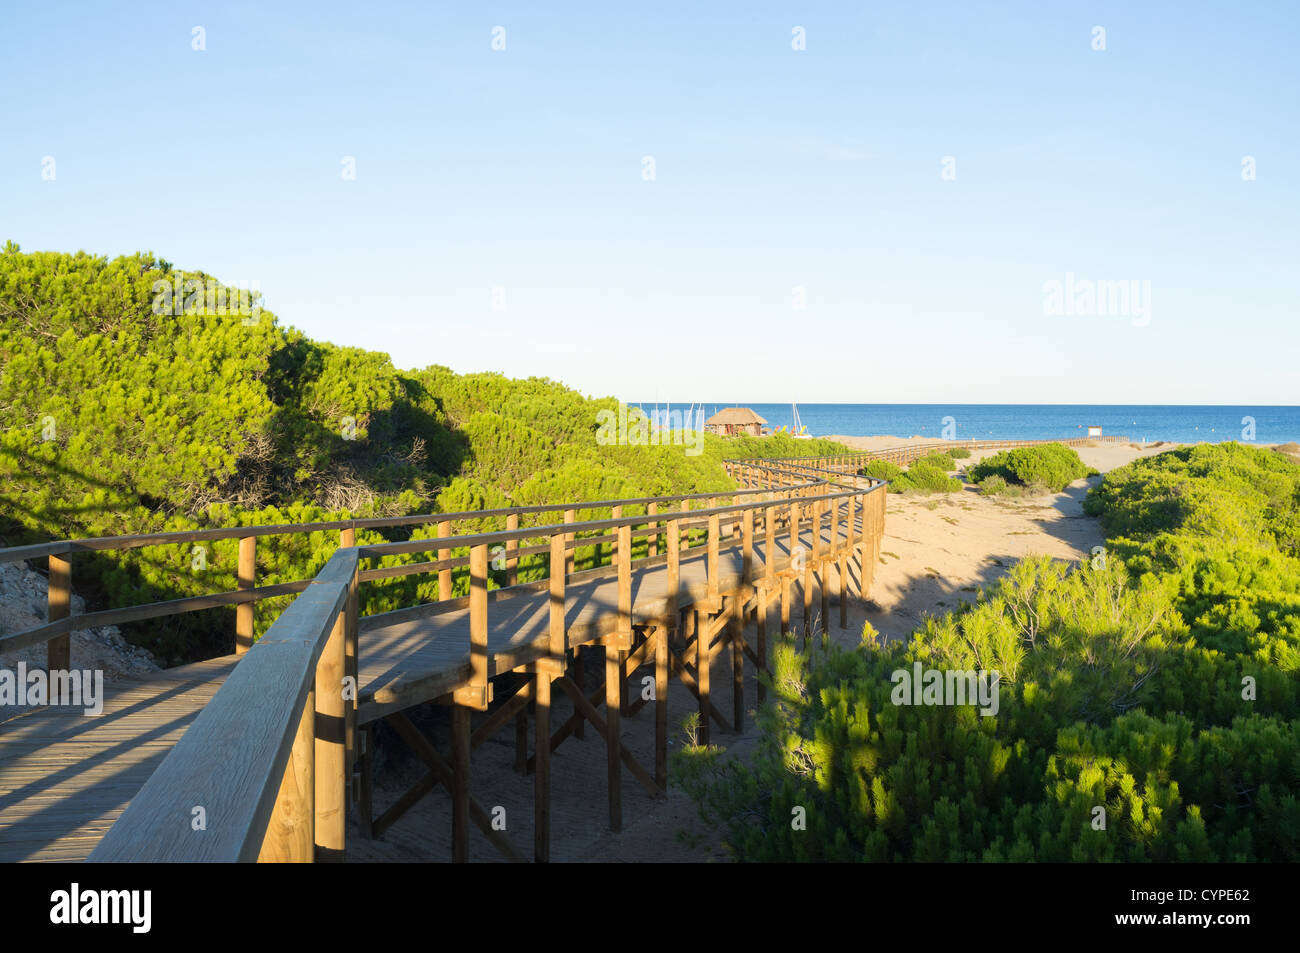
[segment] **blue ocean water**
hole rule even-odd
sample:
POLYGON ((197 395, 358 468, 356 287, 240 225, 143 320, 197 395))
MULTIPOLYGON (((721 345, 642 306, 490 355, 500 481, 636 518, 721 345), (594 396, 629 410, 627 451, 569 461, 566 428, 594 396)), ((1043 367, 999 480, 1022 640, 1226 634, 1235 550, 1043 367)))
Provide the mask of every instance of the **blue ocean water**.
MULTIPOLYGON (((892 435, 904 438, 916 435, 945 440, 945 418, 952 417, 950 432, 958 439, 1058 439, 1086 436, 1089 425, 1100 425, 1105 435, 1127 435, 1132 441, 1214 442, 1232 440, 1265 444, 1300 441, 1300 406, 1009 405, 1005 404, 798 404, 798 412, 809 433, 816 436, 863 436, 892 435)), ((769 428, 790 427, 792 420, 791 404, 745 404, 768 421, 769 428)), ((709 403, 704 406, 705 419, 726 405, 709 403)), ((672 410, 686 411, 690 402, 672 403, 672 410)), ((644 410, 653 411, 655 403, 642 403, 644 410)))

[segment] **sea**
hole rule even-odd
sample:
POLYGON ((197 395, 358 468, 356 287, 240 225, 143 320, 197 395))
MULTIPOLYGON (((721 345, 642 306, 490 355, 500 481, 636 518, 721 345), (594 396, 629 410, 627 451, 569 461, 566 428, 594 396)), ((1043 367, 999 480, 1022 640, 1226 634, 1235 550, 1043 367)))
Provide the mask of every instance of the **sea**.
MULTIPOLYGON (((1090 426, 1101 426, 1103 435, 1122 435, 1134 442, 1170 441, 1179 443, 1233 441, 1267 444, 1300 441, 1300 406, 970 404, 808 404, 797 404, 799 418, 811 436, 919 436, 936 439, 1059 439, 1086 436, 1090 426)), ((742 403, 767 420, 769 428, 791 427, 793 416, 791 404, 742 403)), ((685 413, 691 404, 687 401, 657 407, 685 413)), ((729 404, 704 404, 704 420, 729 404)), ((655 411, 655 402, 639 404, 648 413, 655 411)))

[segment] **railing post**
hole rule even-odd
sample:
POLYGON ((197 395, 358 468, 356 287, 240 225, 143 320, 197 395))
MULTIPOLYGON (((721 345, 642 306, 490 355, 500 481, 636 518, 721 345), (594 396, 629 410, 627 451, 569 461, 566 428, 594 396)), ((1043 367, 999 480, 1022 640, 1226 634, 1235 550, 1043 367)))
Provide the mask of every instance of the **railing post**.
POLYGON ((650 502, 647 507, 647 514, 650 518, 649 523, 649 527, 650 531, 647 537, 647 555, 652 558, 658 554, 658 529, 656 517, 658 510, 657 502, 650 502))
POLYGON ((469 684, 456 690, 454 700, 458 706, 479 710, 486 710, 491 700, 491 693, 489 684, 487 635, 488 631, 488 607, 487 590, 488 568, 488 548, 486 544, 472 546, 470 553, 470 590, 469 601, 470 623, 470 665, 471 671, 469 684))
POLYGON ((789 511, 789 548, 791 563, 782 579, 781 608, 781 621, 783 634, 788 633, 791 620, 790 606, 794 575, 798 571, 800 561, 804 559, 800 538, 799 517, 799 504, 793 491, 791 491, 789 511))
POLYGON ((333 629, 324 647, 316 668, 314 692, 315 700, 315 752, 314 756, 315 794, 315 857, 318 862, 342 862, 345 843, 346 778, 345 711, 343 686, 346 615, 341 612, 336 616, 333 629))
MULTIPOLYGON (((619 543, 615 542, 611 548, 610 559, 610 563, 611 567, 617 564, 619 552, 619 543)), ((623 505, 616 505, 611 508, 611 519, 619 519, 622 517, 623 505)))
MULTIPOLYGON (((54 622, 69 617, 71 610, 71 569, 69 557, 50 555, 48 559, 47 622, 54 622)), ((46 644, 48 673, 69 671, 71 667, 70 649, 71 633, 51 638, 46 644)))
POLYGON ((259 854, 258 862, 312 862, 315 858, 314 830, 315 814, 315 689, 311 688, 308 693, 290 754, 259 854))
POLYGON ((707 564, 707 577, 709 608, 710 613, 718 611, 718 601, 720 593, 719 564, 720 518, 718 514, 714 513, 708 517, 707 564))
POLYGON ((753 555, 754 511, 748 507, 742 511, 741 525, 742 547, 742 573, 741 584, 733 601, 731 625, 733 693, 733 726, 737 733, 743 732, 744 716, 743 678, 745 607, 750 594, 753 590, 753 555))
MULTIPOLYGON (((438 601, 446 600, 452 598, 453 583, 452 578, 452 569, 448 566, 444 566, 438 572, 438 601)), ((437 525, 437 538, 445 539, 451 536, 451 520, 442 520, 437 525)), ((450 559, 452 551, 448 548, 440 548, 437 552, 437 558, 440 563, 444 563, 450 559)))
MULTIPOLYGON (((759 598, 756 631, 756 653, 759 660, 758 696, 760 705, 766 700, 766 690, 762 681, 761 674, 768 666, 766 630, 769 598, 776 579, 775 572, 776 530, 775 521, 776 508, 768 504, 764 511, 764 577, 759 598)), ((771 503, 771 494, 765 494, 769 499, 771 503)))
MULTIPOLYGON (((517 576, 519 539, 510 539, 505 543, 506 559, 506 586, 511 587, 517 585, 517 576)), ((506 531, 516 531, 519 527, 519 515, 515 513, 507 514, 506 531)))
POLYGON ((487 613, 488 548, 485 543, 470 547, 470 574, 469 614, 470 624, 470 681, 453 691, 452 732, 453 776, 451 789, 452 799, 452 862, 465 862, 469 859, 471 711, 488 709, 493 694, 488 680, 487 613))
POLYGON ((825 599, 824 575, 819 564, 821 547, 821 531, 824 513, 824 501, 818 500, 811 503, 811 554, 805 565, 803 602, 804 646, 807 647, 807 641, 813 634, 812 605, 812 594, 814 578, 820 583, 818 587, 823 603, 825 599))
POLYGON ((567 534, 553 533, 550 542, 549 577, 549 636, 548 651, 552 659, 563 659, 567 651, 567 634, 565 620, 566 574, 568 566, 568 554, 566 546, 567 534))
MULTIPOLYGON (((237 575, 237 589, 242 590, 254 589, 256 573, 256 536, 248 536, 239 539, 237 575)), ((240 603, 236 608, 236 630, 235 653, 239 655, 246 653, 253 644, 255 602, 240 603)))
POLYGON ((631 538, 631 526, 624 525, 617 528, 618 543, 617 548, 618 601, 619 605, 618 633, 621 651, 626 652, 631 648, 632 632, 631 565, 632 561, 631 538))
MULTIPOLYGON (((344 608, 345 628, 344 659, 344 678, 349 688, 349 697, 345 699, 345 730, 346 774, 349 794, 348 803, 355 802, 358 791, 353 783, 354 779, 353 773, 356 760, 357 708, 359 689, 358 621, 359 594, 358 566, 354 566, 349 583, 348 597, 344 608)), ((341 530, 340 537, 341 548, 356 547, 356 529, 348 527, 341 530)))
MULTIPOLYGON (((565 545, 565 570, 566 576, 573 573, 575 569, 576 551, 576 533, 569 532, 564 535, 565 545)), ((573 651, 573 658, 572 667, 573 679, 579 687, 585 690, 585 670, 580 647, 575 647, 573 651)), ((580 740, 585 739, 585 730, 586 718, 578 719, 578 723, 574 731, 574 737, 580 740)), ((573 524, 576 520, 576 509, 571 508, 565 510, 563 516, 564 525, 573 524)))
POLYGON ((680 613, 680 525, 678 520, 671 519, 666 524, 668 613, 669 625, 661 625, 656 634, 658 640, 656 644, 655 705, 656 752, 655 775, 656 784, 663 790, 667 791, 667 752, 669 649, 668 641, 671 629, 676 626, 680 613))
MULTIPOLYGON (((829 617, 829 573, 830 557, 834 550, 834 542, 837 531, 835 520, 837 505, 833 500, 825 500, 820 505, 821 514, 828 518, 829 527, 828 532, 829 543, 823 553, 819 553, 818 566, 821 609, 821 619, 824 633, 829 633, 830 624, 829 617)), ((820 530, 821 520, 819 516, 818 527, 818 544, 820 550, 820 530)))
POLYGON ((881 489, 866 494, 862 502, 862 536, 859 544, 860 556, 860 587, 859 596, 864 605, 868 600, 871 578, 875 567, 871 564, 872 538, 874 534, 874 523, 875 495, 883 493, 881 489))
POLYGON ((550 715, 552 678, 562 674, 567 646, 565 615, 565 600, 567 552, 565 533, 553 533, 550 539, 549 568, 549 626, 548 659, 536 666, 534 791, 535 829, 535 860, 540 863, 549 862, 550 820, 550 715))
MULTIPOLYGON (((565 569, 566 575, 573 573, 575 565, 576 547, 575 541, 576 537, 576 533, 570 532, 565 534, 566 548, 566 565, 565 569)), ((564 524, 573 524, 576 520, 576 509, 568 509, 564 511, 563 520, 564 524)))

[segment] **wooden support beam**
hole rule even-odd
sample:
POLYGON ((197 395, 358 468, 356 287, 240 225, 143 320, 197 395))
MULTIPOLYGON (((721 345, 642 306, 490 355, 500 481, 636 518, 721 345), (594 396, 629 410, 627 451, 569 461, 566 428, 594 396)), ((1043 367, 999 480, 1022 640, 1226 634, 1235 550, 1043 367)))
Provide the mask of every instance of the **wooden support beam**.
POLYGON ((710 635, 700 626, 698 618, 700 613, 696 612, 696 630, 698 634, 695 640, 697 691, 700 715, 699 726, 699 744, 709 745, 709 714, 711 710, 710 695, 711 654, 710 635))
POLYGON ((529 680, 522 683, 512 697, 482 721, 472 733, 470 743, 471 751, 476 749, 491 738, 508 722, 526 708, 533 697, 534 690, 533 681, 529 680))
POLYGON ((315 706, 314 691, 309 691, 264 839, 259 852, 258 862, 312 862, 315 858, 314 835, 315 797, 314 763, 315 730, 314 726, 315 706))
POLYGON ((357 801, 361 837, 368 839, 374 839, 373 824, 373 746, 374 742, 371 724, 358 731, 360 766, 359 789, 357 801))
MULTIPOLYGON (((463 817, 473 821, 497 850, 514 863, 525 860, 503 834, 492 827, 492 818, 479 801, 469 794, 468 765, 469 758, 468 741, 470 734, 468 725, 473 713, 463 706, 455 706, 452 711, 453 719, 453 762, 450 766, 428 740, 401 712, 388 716, 387 721, 429 768, 434 782, 446 785, 453 794, 453 859, 458 851, 458 838, 463 840, 464 861, 468 859, 468 823, 458 828, 456 808, 457 802, 463 800, 463 817), (459 716, 467 723, 458 730, 455 724, 459 716), (463 756, 465 772, 461 773, 458 766, 463 756)), ((408 795, 426 783, 424 779, 408 795)))
POLYGON ((730 601, 728 612, 729 624, 729 638, 731 645, 733 716, 733 728, 736 733, 743 733, 745 716, 743 684, 744 674, 743 604, 739 595, 733 595, 730 601))
POLYGON ((452 775, 451 782, 452 804, 452 862, 467 863, 469 859, 470 756, 471 712, 469 708, 457 704, 452 710, 452 775))
MULTIPOLYGON (((358 786, 354 783, 357 752, 357 710, 359 691, 359 657, 358 653, 359 589, 358 567, 353 570, 349 584, 349 591, 344 610, 345 625, 344 636, 344 677, 347 690, 344 701, 345 715, 345 766, 348 789, 347 803, 352 804, 359 795, 358 786)), ((340 548, 355 547, 355 528, 343 528, 340 532, 340 548)))
POLYGON ((605 660, 607 773, 610 828, 614 833, 622 830, 621 770, 620 766, 621 758, 620 716, 623 686, 619 651, 607 644, 604 648, 605 660))
MULTIPOLYGON (((47 604, 47 622, 53 622, 68 618, 71 612, 71 566, 68 558, 51 554, 48 558, 47 604)), ((71 633, 52 638, 46 643, 47 661, 47 672, 52 673, 58 671, 65 672, 71 670, 71 633)))
POLYGON ((536 699, 534 775, 534 860, 539 863, 547 863, 550 859, 550 736, 551 674, 539 670, 535 675, 536 699))
POLYGON ((487 647, 488 625, 488 600, 487 596, 488 552, 487 543, 472 546, 470 556, 470 659, 471 673, 469 683, 455 690, 453 700, 459 706, 468 707, 481 711, 487 710, 492 698, 491 688, 488 677, 488 652, 487 647))
MULTIPOLYGON (((573 701, 577 710, 589 721, 598 732, 608 735, 609 721, 600 717, 594 706, 568 677, 556 679, 556 684, 560 685, 573 701)), ((635 778, 643 784, 649 794, 657 797, 664 793, 655 786, 653 778, 634 758, 630 751, 620 745, 619 756, 623 764, 627 766, 635 778)))
POLYGON ((669 651, 668 645, 669 629, 661 625, 654 632, 655 650, 655 783, 660 789, 667 790, 667 750, 669 651))
MULTIPOLYGON (((518 575, 518 561, 519 539, 508 539, 505 544, 506 564, 506 587, 517 585, 518 575)), ((519 529, 519 513, 511 513, 507 516, 506 525, 507 532, 519 529)))
MULTIPOLYGON (((453 597, 452 569, 448 566, 439 570, 438 579, 438 600, 443 601, 453 597)), ((452 536, 452 523, 449 519, 438 522, 437 531, 437 538, 444 539, 452 536)), ((451 553, 450 548, 440 548, 437 552, 438 561, 444 564, 450 559, 451 553)))
MULTIPOLYGON (((256 537, 249 536, 239 539, 237 570, 237 590, 254 589, 256 576, 256 537)), ((236 628, 235 653, 241 655, 247 652, 254 642, 254 602, 239 604, 236 608, 236 628)))
POLYGON ((346 617, 340 612, 316 666, 314 691, 315 705, 314 727, 315 833, 315 854, 317 862, 342 862, 345 843, 346 797, 346 722, 343 692, 344 654, 346 617))

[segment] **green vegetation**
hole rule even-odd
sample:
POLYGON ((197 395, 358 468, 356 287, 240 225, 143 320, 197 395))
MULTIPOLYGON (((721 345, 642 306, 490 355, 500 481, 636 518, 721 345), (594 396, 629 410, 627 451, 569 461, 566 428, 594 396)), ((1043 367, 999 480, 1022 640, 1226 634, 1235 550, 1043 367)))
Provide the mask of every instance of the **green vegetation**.
POLYGON ((890 493, 944 493, 959 492, 963 487, 961 480, 947 476, 955 467, 954 459, 944 454, 932 453, 913 462, 906 471, 895 463, 885 460, 874 460, 861 469, 860 475, 888 481, 890 493))
POLYGON ((1024 487, 1032 491, 1060 492, 1070 483, 1092 473, 1074 450, 1058 443, 1048 443, 1006 450, 971 466, 968 470, 968 476, 974 483, 981 483, 990 475, 998 475, 1009 485, 1024 487))
POLYGON ((962 447, 952 447, 945 451, 948 456, 954 459, 966 459, 971 457, 972 453, 968 448, 962 447))
POLYGON ((910 492, 923 493, 945 493, 960 492, 963 488, 962 481, 954 477, 950 477, 944 470, 920 460, 910 465, 906 471, 890 484, 889 491, 896 493, 910 492))
POLYGON ((943 472, 952 472, 956 467, 955 461, 952 454, 934 451, 930 453, 914 462, 912 466, 921 465, 931 467, 939 470, 943 472))
POLYGON ((879 480, 892 481, 897 479, 903 472, 903 468, 892 462, 885 460, 874 460, 869 463, 860 471, 860 475, 867 476, 879 480))
POLYGON ((742 435, 726 439, 722 456, 733 459, 747 459, 763 457, 789 458, 819 456, 826 457, 843 455, 849 453, 849 448, 840 443, 822 438, 796 439, 784 432, 778 432, 766 437, 754 437, 742 435))
MULTIPOLYGON (((723 457, 843 453, 839 443, 783 438, 728 440, 706 435, 698 446, 601 445, 598 412, 619 409, 613 398, 590 399, 547 379, 511 380, 496 374, 459 375, 442 366, 401 372, 385 354, 312 341, 267 313, 232 307, 237 296, 203 272, 183 272, 148 253, 110 259, 84 254, 23 253, 10 242, 0 252, 0 405, 6 425, 0 436, 0 536, 10 545, 61 538, 314 521, 723 490, 734 487, 721 466, 723 457)), ((235 589, 236 540, 212 543, 198 554, 190 544, 80 556, 74 561, 74 582, 93 610, 235 589)), ((217 609, 131 626, 127 636, 172 663, 224 653, 233 642, 233 609, 217 609)), ((313 576, 338 544, 338 532, 261 539, 257 548, 257 583, 270 585, 313 576)), ((364 612, 375 612, 437 597, 436 578, 420 574, 363 586, 364 612)), ((358 533, 360 543, 435 535, 431 528, 358 533)), ((289 601, 287 597, 257 604, 257 631, 263 631, 289 601)), ((503 519, 459 523, 460 532, 504 528, 503 519)), ((521 580, 541 575, 541 557, 521 562, 521 580)), ((602 557, 590 547, 577 552, 579 568, 602 557)), ((458 571, 453 596, 467 592, 467 577, 458 571)), ((413 554, 388 563, 419 562, 428 557, 413 554)))
POLYGON ((869 628, 859 649, 799 654, 789 641, 777 647, 771 689, 776 701, 761 712, 762 746, 751 766, 727 759, 715 748, 689 747, 676 757, 677 778, 697 800, 704 819, 724 826, 731 849, 741 860, 1096 861, 1300 861, 1300 467, 1267 450, 1222 443, 1167 452, 1113 471, 1087 501, 1109 532, 1107 551, 1078 566, 1042 559, 1024 559, 973 604, 926 623, 907 645, 876 646, 869 628), (998 711, 984 718, 972 705, 896 705, 891 675, 919 663, 926 669, 999 671, 998 711))

